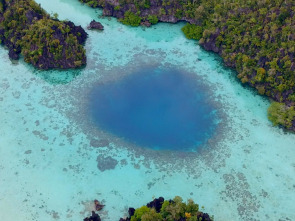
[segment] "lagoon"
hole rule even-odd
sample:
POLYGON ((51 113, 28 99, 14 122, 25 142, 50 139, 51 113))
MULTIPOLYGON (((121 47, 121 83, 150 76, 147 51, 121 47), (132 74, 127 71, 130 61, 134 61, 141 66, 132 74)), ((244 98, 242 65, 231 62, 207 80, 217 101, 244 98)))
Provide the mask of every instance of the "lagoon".
POLYGON ((192 198, 217 220, 294 220, 295 176, 295 136, 271 125, 265 113, 270 102, 242 85, 235 77, 235 73, 225 67, 216 55, 203 51, 196 42, 185 39, 180 30, 184 24, 158 24, 150 28, 132 28, 122 25, 112 18, 100 18, 101 11, 92 9, 73 0, 36 0, 49 12, 57 12, 60 19, 68 19, 85 28, 92 19, 99 19, 105 27, 104 32, 88 31, 89 37, 86 43, 88 65, 83 70, 53 71, 37 71, 22 61, 11 63, 6 49, 0 46, 0 118, 0 208, 1 220, 8 221, 12 219, 28 221, 35 220, 70 220, 79 221, 90 214, 93 199, 101 200, 106 206, 100 214, 103 220, 111 221, 116 220, 125 215, 129 206, 138 207, 156 197, 162 196, 169 198, 179 195, 186 199, 192 198), (106 85, 115 85, 133 76, 144 67, 163 70, 175 67, 192 77, 191 85, 196 82, 207 90, 210 103, 216 112, 216 129, 196 151, 181 151, 170 148, 146 148, 144 143, 130 141, 132 137, 127 139, 105 127, 101 127, 89 114, 89 95, 100 85, 105 90, 111 89, 106 85))

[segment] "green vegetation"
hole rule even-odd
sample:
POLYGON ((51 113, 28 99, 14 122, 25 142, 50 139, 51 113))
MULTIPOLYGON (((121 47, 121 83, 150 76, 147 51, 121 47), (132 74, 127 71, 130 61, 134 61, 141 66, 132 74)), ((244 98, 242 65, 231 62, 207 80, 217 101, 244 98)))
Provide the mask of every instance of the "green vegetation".
POLYGON ((120 20, 123 24, 133 26, 135 27, 140 25, 141 21, 141 19, 138 15, 133 13, 134 12, 128 11, 126 11, 124 15, 124 19, 120 20))
POLYGON ((75 66, 81 66, 83 62, 83 56, 85 56, 85 51, 82 45, 79 44, 77 39, 74 35, 69 33, 70 31, 70 27, 64 23, 57 21, 45 18, 46 19, 41 19, 29 27, 25 32, 25 34, 20 43, 22 49, 22 53, 26 62, 31 63, 37 67, 42 68, 42 64, 37 63, 44 53, 45 54, 53 58, 51 62, 57 62, 62 59, 73 60, 75 66), (55 31, 51 28, 53 27, 58 28, 61 32, 61 33, 65 35, 64 44, 61 44, 60 40, 54 36, 55 31))
POLYGON ((203 220, 204 216, 209 221, 214 219, 208 215, 203 213, 199 211, 199 205, 193 202, 195 201, 191 200, 188 200, 187 203, 184 203, 181 197, 177 196, 172 200, 167 201, 166 199, 162 204, 159 212, 157 212, 155 208, 151 208, 147 206, 143 206, 135 210, 134 214, 135 215, 131 216, 131 221, 164 221, 164 220, 168 221, 181 220, 186 221, 184 220, 191 221, 199 221, 203 220))
POLYGON ((0 13, 3 13, 4 11, 4 6, 2 1, 4 0, 0 0, 0 13))
POLYGON ((187 23, 182 29, 183 32, 188 39, 192 39, 199 40, 202 38, 203 34, 203 28, 200 26, 199 26, 192 24, 187 23))
POLYGON ((5 4, 6 8, 0 15, 0 42, 4 43, 9 49, 9 55, 15 59, 18 57, 18 53, 21 52, 25 61, 41 69, 56 68, 69 68, 80 67, 86 63, 86 58, 85 51, 81 43, 84 40, 79 39, 84 31, 82 28, 77 28, 72 22, 62 22, 57 19, 57 14, 54 20, 33 0, 20 0, 16 1, 0 0, 3 10, 5 4))
POLYGON ((293 127, 292 126, 292 121, 295 121, 295 110, 294 106, 289 107, 287 106, 283 103, 273 102, 268 109, 268 119, 272 121, 274 125, 279 125, 289 128, 293 127))
POLYGON ((97 7, 99 6, 97 5, 99 5, 97 1, 93 0, 86 0, 88 1, 83 1, 87 3, 88 6, 89 4, 89 6, 94 8, 97 7))
MULTIPOLYGON (((161 1, 160 0, 150 1, 149 7, 144 6, 147 1, 133 0, 120 0, 118 5, 109 0, 79 0, 83 2, 96 2, 98 7, 106 7, 109 12, 111 7, 116 7, 121 13, 106 13, 109 15, 120 16, 128 10, 128 12, 121 21, 125 24, 130 24, 139 25, 140 21, 150 21, 150 16, 155 16, 161 21, 176 22, 181 19, 190 22, 182 30, 189 39, 195 39, 199 40, 199 44, 207 50, 215 51, 223 58, 226 65, 235 69, 238 73, 238 77, 241 81, 257 89, 260 94, 270 97, 276 101, 288 104, 288 106, 295 106, 295 15, 295 1, 293 0, 220 0, 175 0, 169 1, 165 0, 161 1), (131 14, 133 19, 129 19, 131 14)), ((289 128, 289 124, 284 126, 289 128)))
POLYGON ((158 23, 158 17, 155 15, 149 15, 147 19, 151 24, 155 24, 158 23))
MULTIPOLYGON (((151 214, 156 214, 156 213, 155 209, 148 208, 147 206, 143 206, 141 207, 137 209, 136 209, 134 214, 131 218, 131 221, 136 221, 147 220, 143 217, 145 217, 149 216, 149 218, 151 214)), ((160 214, 157 214, 161 217, 159 218, 162 218, 160 214)), ((153 215, 152 215, 153 217, 155 216, 153 215)))

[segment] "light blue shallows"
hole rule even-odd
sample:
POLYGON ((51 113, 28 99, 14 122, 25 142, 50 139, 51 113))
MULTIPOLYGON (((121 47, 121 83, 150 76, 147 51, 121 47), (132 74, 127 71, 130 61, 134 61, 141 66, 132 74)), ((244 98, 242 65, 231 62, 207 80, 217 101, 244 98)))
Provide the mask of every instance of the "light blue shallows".
POLYGON ((99 213, 104 221, 115 221, 126 214, 129 206, 138 207, 159 196, 170 198, 178 194, 186 200, 191 198, 204 207, 204 211, 214 215, 216 221, 231 220, 295 220, 295 136, 271 125, 266 116, 269 101, 246 88, 235 78, 235 73, 224 67, 221 61, 216 55, 203 51, 196 42, 185 39, 180 29, 184 24, 159 24, 150 28, 133 28, 122 25, 113 18, 97 18, 102 12, 82 5, 76 0, 36 0, 50 13, 58 12, 60 19, 68 19, 85 28, 92 19, 100 20, 105 27, 104 32, 88 31, 89 37, 86 43, 88 66, 84 69, 71 71, 37 71, 21 60, 13 65, 7 56, 8 52, 4 47, 0 47, 0 215, 0 221, 50 221, 54 220, 69 221, 80 221, 89 214, 93 207, 93 200, 97 199, 107 206, 99 213), (157 151, 130 144, 120 137, 95 127, 88 115, 87 100, 90 92, 95 86, 117 80, 146 67, 175 67, 195 75, 195 79, 210 88, 210 95, 220 120, 214 136, 196 152, 157 151))

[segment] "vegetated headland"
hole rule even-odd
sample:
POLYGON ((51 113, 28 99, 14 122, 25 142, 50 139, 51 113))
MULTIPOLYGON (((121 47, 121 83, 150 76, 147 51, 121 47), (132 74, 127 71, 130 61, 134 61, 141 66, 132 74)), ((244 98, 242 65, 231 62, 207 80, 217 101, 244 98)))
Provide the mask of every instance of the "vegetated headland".
POLYGON ((103 8, 103 15, 116 17, 123 23, 127 25, 136 26, 142 25, 149 26, 161 22, 166 22, 175 23, 179 21, 185 21, 189 22, 182 29, 187 38, 198 40, 200 45, 206 50, 216 52, 223 58, 225 65, 237 70, 237 76, 243 84, 247 84, 256 89, 258 93, 269 97, 274 101, 271 105, 268 111, 269 119, 276 125, 295 131, 295 53, 295 0, 279 0, 275 1, 267 0, 214 0, 210 1, 206 0, 89 0, 79 0, 93 7, 99 7, 103 8))
POLYGON ((75 26, 73 22, 67 21, 59 21, 56 14, 54 19, 40 7, 41 6, 32 0, 0 0, 0 42, 8 47, 10 59, 18 59, 20 54, 22 54, 25 61, 40 69, 46 69, 55 68, 64 69, 80 67, 86 64, 86 53, 83 47, 87 37, 87 34, 81 26, 75 26))

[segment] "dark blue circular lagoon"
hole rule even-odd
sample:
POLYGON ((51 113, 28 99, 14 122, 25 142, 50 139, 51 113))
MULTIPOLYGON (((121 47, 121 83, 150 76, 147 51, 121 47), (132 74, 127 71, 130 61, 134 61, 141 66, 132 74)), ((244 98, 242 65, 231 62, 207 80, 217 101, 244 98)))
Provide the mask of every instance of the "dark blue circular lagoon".
POLYGON ((208 87, 203 85, 191 74, 184 73, 178 70, 172 69, 158 69, 145 69, 113 82, 98 85, 90 92, 90 113, 95 124, 101 129, 136 145, 159 150, 195 151, 198 147, 206 142, 213 135, 217 125, 217 119, 216 110, 209 99, 208 87))

